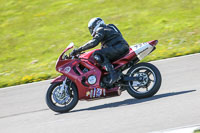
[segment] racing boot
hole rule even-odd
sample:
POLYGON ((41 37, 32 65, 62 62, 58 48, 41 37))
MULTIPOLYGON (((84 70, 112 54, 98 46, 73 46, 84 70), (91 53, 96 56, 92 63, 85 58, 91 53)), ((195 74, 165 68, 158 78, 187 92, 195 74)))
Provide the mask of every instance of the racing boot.
POLYGON ((106 71, 110 72, 109 73, 110 78, 109 79, 107 78, 106 77, 107 81, 104 80, 104 82, 111 85, 120 79, 121 74, 115 71, 115 70, 112 64, 108 63, 106 63, 104 67, 105 67, 106 71))

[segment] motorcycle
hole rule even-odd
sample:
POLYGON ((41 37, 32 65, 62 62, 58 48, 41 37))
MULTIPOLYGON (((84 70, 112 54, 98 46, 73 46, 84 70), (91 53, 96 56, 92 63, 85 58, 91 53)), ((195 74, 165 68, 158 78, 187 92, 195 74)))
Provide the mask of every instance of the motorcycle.
POLYGON ((69 111, 73 109, 77 104, 79 100, 92 100, 110 97, 116 96, 120 96, 123 91, 127 91, 133 98, 139 99, 151 97, 157 93, 160 88, 162 79, 159 71, 153 64, 147 63, 140 63, 138 62, 148 55, 156 49, 157 40, 154 40, 132 46, 131 45, 128 53, 119 59, 113 62, 112 63, 114 67, 117 72, 121 73, 121 77, 117 82, 111 85, 104 82, 109 78, 109 73, 96 62, 95 61, 92 55, 97 49, 88 52, 82 53, 72 56, 64 54, 75 46, 71 42, 66 49, 62 53, 59 57, 56 63, 56 70, 62 74, 62 75, 56 78, 52 81, 50 86, 47 91, 46 96, 46 102, 49 108, 55 112, 64 113, 69 111))

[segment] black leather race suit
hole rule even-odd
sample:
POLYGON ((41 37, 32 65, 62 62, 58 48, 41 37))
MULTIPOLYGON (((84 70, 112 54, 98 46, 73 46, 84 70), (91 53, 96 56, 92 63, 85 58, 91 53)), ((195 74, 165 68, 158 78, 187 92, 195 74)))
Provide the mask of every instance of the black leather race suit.
POLYGON ((102 56, 101 57, 101 61, 99 61, 97 60, 98 63, 103 66, 110 61, 113 61, 118 59, 125 55, 129 52, 129 46, 127 42, 123 38, 121 33, 116 26, 112 24, 107 24, 109 25, 101 25, 96 31, 92 40, 87 43, 83 46, 79 48, 79 51, 83 51, 89 49, 90 49, 96 46, 101 42, 101 50, 98 50, 93 53, 93 56, 98 55, 102 56))

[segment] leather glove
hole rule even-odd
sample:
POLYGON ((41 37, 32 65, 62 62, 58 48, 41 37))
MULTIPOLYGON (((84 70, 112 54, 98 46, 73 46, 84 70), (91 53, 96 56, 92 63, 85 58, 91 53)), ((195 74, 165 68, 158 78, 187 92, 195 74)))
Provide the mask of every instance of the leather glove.
POLYGON ((74 49, 70 54, 70 56, 73 56, 81 52, 79 49, 74 49))

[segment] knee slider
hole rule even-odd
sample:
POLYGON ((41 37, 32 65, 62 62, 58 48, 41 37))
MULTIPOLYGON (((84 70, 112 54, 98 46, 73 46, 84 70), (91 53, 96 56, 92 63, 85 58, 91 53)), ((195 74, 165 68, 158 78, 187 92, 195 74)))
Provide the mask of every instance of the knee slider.
POLYGON ((99 63, 103 63, 103 58, 99 55, 95 54, 94 57, 95 60, 99 63))

